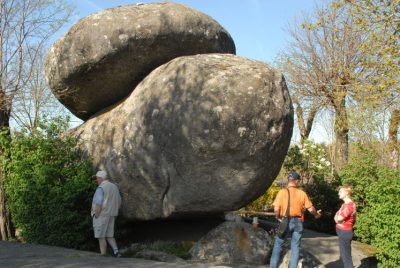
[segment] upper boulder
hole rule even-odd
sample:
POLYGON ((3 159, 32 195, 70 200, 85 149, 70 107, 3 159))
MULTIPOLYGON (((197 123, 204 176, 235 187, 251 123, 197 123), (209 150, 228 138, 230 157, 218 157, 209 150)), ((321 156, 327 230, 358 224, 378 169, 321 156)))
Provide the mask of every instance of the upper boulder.
POLYGON ((166 2, 159 3, 128 5, 109 9, 89 16, 79 21, 62 37, 54 43, 48 54, 45 65, 46 80, 56 97, 75 115, 84 121, 100 110, 117 102, 130 94, 137 84, 155 68, 179 56, 209 53, 228 53, 235 54, 235 45, 229 33, 212 18, 202 13, 180 4, 166 2))

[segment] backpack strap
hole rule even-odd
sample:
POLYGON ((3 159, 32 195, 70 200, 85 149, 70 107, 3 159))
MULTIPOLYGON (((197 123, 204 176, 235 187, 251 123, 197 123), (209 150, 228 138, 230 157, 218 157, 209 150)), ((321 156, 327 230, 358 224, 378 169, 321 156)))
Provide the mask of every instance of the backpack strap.
POLYGON ((290 193, 289 189, 287 189, 288 193, 288 203, 285 215, 285 217, 289 217, 290 213, 290 193))

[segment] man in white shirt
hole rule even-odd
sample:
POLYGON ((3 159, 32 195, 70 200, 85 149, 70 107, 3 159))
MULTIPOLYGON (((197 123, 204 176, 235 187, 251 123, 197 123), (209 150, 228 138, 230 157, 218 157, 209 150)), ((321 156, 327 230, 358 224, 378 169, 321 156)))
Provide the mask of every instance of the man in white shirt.
POLYGON ((99 240, 100 254, 105 256, 107 248, 107 241, 113 250, 113 256, 117 257, 121 257, 114 236, 114 227, 115 219, 118 215, 118 212, 121 205, 121 198, 119 190, 117 186, 108 180, 108 176, 106 171, 101 170, 96 173, 96 181, 99 186, 97 188, 93 198, 91 213, 93 220, 94 237, 99 240))

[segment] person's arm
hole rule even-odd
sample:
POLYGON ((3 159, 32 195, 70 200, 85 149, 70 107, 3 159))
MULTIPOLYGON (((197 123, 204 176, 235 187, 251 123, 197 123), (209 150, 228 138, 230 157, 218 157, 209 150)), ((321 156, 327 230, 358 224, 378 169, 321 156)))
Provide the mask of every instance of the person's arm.
POLYGON ((319 210, 317 211, 308 197, 307 193, 306 195, 305 193, 305 200, 304 205, 305 203, 305 209, 306 207, 308 211, 313 215, 314 215, 314 217, 318 219, 319 218, 321 217, 321 210, 319 210))
POLYGON ((355 211, 354 212, 354 207, 346 205, 343 205, 339 211, 336 214, 334 218, 335 222, 339 224, 343 223, 343 222, 351 216, 355 211))
POLYGON ((339 216, 339 212, 337 213, 336 214, 334 218, 335 223, 339 224, 343 223, 344 219, 345 218, 340 215, 339 216))
POLYGON ((118 191, 118 209, 122 208, 121 207, 122 201, 121 193, 122 192, 118 191))
POLYGON ((274 209, 274 213, 277 220, 280 221, 281 219, 280 213, 281 207, 282 191, 283 190, 280 190, 275 198, 275 199, 273 203, 274 209))
POLYGON ((95 207, 95 212, 94 216, 95 218, 99 217, 102 208, 103 198, 103 189, 99 187, 96 190, 94 199, 95 207))
POLYGON ((102 207, 102 205, 100 205, 96 204, 95 207, 95 215, 94 215, 97 219, 99 217, 102 207))
POLYGON ((314 217, 318 219, 319 218, 321 217, 321 210, 319 210, 317 211, 314 206, 312 206, 307 209, 313 216, 314 214, 314 217))
POLYGON ((280 216, 280 207, 276 206, 274 208, 274 213, 277 220, 280 221, 281 217, 280 216))

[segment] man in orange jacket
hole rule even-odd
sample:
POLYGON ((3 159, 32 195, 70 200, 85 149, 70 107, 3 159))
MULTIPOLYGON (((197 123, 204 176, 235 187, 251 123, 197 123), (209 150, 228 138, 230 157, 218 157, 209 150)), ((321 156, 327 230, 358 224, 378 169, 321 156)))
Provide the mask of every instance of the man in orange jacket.
POLYGON ((285 216, 288 205, 289 191, 290 193, 289 219, 288 230, 282 238, 276 236, 270 263, 270 268, 277 268, 279 263, 280 255, 284 243, 289 237, 291 234, 291 256, 289 268, 296 268, 298 264, 300 245, 301 239, 303 232, 303 211, 306 209, 317 218, 321 217, 320 211, 316 210, 305 192, 298 188, 300 184, 300 175, 293 171, 288 173, 288 184, 286 189, 281 189, 278 193, 273 204, 274 206, 274 211, 276 218, 280 221, 285 216))

